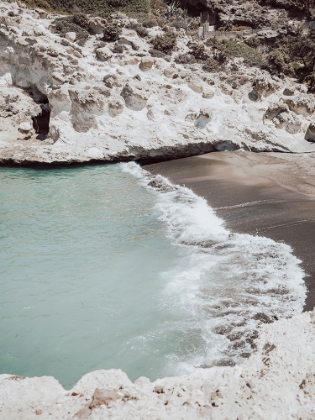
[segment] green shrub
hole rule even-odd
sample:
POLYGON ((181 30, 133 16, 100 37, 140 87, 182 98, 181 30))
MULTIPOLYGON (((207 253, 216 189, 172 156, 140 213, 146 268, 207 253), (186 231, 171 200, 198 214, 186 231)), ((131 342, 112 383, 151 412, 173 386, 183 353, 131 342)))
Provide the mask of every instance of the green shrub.
POLYGON ((256 34, 248 38, 244 41, 247 45, 254 49, 258 47, 261 43, 259 38, 256 34))
POLYGON ((155 20, 147 20, 143 22, 142 25, 143 27, 147 28, 151 28, 157 26, 158 26, 158 22, 155 20))
POLYGON ((219 47, 226 50, 227 54, 233 57, 243 57, 245 61, 249 64, 253 65, 262 63, 262 54, 258 51, 243 42, 240 42, 230 39, 225 40, 219 41, 219 47))
POLYGON ((191 64, 195 63, 196 60, 195 59, 193 56, 187 53, 183 54, 180 54, 175 57, 175 62, 179 64, 191 64))
POLYGON ((159 35, 155 37, 152 41, 152 43, 154 47, 154 49, 165 52, 169 52, 173 50, 176 45, 176 35, 172 30, 168 29, 163 35, 159 35))
POLYGON ((113 42, 117 40, 122 31, 122 28, 119 23, 112 21, 108 21, 104 29, 103 36, 102 40, 108 42, 113 42))
POLYGON ((289 73, 289 69, 288 58, 284 53, 284 52, 279 49, 276 49, 272 51, 267 55, 267 63, 265 66, 267 70, 271 73, 276 74, 281 74, 279 73, 287 74, 289 73))
POLYGON ((40 8, 49 11, 51 11, 51 5, 45 0, 23 0, 23 3, 27 5, 28 7, 33 8, 40 8))
POLYGON ((188 24, 186 20, 187 19, 179 18, 174 18, 176 19, 172 19, 169 23, 170 26, 176 29, 184 29, 186 32, 188 29, 188 24))
POLYGON ((78 12, 73 14, 73 23, 77 25, 86 30, 90 29, 89 28, 89 20, 87 16, 83 13, 82 12, 78 12))
POLYGON ((144 37, 148 36, 148 30, 141 25, 142 24, 136 23, 132 23, 128 25, 128 28, 133 30, 137 32, 137 33, 140 37, 144 37))
POLYGON ((225 64, 228 60, 228 52, 224 49, 216 51, 214 55, 214 59, 221 65, 225 64))
POLYGON ((207 72, 217 72, 221 70, 223 70, 223 68, 215 58, 209 58, 202 67, 203 70, 207 72))
POLYGON ((74 24, 74 19, 73 15, 68 17, 54 19, 56 20, 53 23, 56 33, 61 34, 59 35, 63 36, 68 32, 75 32, 78 40, 86 40, 89 36, 89 35, 88 31, 75 23, 74 24))
POLYGON ((190 51, 189 52, 195 59, 200 60, 206 60, 210 57, 209 56, 206 51, 203 43, 199 43, 197 44, 193 44, 187 45, 190 47, 190 51))
POLYGON ((122 8, 127 6, 128 4, 128 0, 107 0, 107 4, 112 7, 116 9, 118 8, 122 8))
POLYGON ((306 82, 308 86, 309 92, 314 93, 315 93, 315 71, 305 77, 305 82, 306 82))
POLYGON ((27 5, 32 8, 39 7, 51 11, 60 12, 73 13, 73 8, 76 7, 80 9, 82 13, 83 13, 105 17, 119 10, 128 13, 135 13, 139 14, 142 13, 147 17, 149 8, 148 0, 21 0, 27 5))

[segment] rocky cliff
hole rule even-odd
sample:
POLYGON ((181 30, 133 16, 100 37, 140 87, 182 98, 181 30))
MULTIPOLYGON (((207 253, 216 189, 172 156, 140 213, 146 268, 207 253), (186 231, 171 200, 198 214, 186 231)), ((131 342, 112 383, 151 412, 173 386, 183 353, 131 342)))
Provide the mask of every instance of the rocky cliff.
POLYGON ((58 35, 53 24, 57 16, 38 10, 31 10, 15 3, 0 2, 0 9, 0 131, 0 162, 5 163, 69 163, 74 162, 161 159, 191 155, 218 150, 242 149, 256 151, 308 152, 315 150, 312 121, 315 109, 314 95, 308 94, 306 87, 289 78, 281 79, 257 68, 246 66, 242 58, 235 58, 227 63, 223 71, 208 73, 198 61, 193 64, 179 64, 178 57, 186 54, 193 39, 182 29, 174 30, 176 37, 175 47, 165 54, 153 48, 154 39, 165 32, 158 25, 148 29, 142 38, 132 27, 137 22, 123 15, 116 15, 116 21, 125 26, 115 42, 105 42, 103 36, 104 20, 91 17, 89 24, 90 34, 85 43, 77 42, 75 32, 58 35))

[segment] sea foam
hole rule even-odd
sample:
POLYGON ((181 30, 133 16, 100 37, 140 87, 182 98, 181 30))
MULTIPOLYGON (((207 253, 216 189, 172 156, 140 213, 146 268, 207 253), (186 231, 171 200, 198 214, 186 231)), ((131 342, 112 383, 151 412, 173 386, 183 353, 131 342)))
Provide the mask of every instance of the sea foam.
POLYGON ((251 354, 255 346, 253 338, 257 337, 259 324, 272 322, 282 318, 288 318, 302 312, 306 291, 303 279, 304 273, 300 265, 301 261, 293 255, 291 247, 264 237, 233 233, 226 228, 223 220, 217 216, 205 199, 196 195, 188 188, 176 185, 160 175, 154 176, 134 163, 122 163, 122 170, 135 176, 143 187, 152 191, 156 198, 155 209, 160 220, 165 223, 167 235, 172 242, 181 248, 182 258, 173 270, 162 273, 165 288, 162 303, 163 309, 173 315, 173 320, 163 327, 164 331, 156 331, 146 340, 166 339, 174 341, 173 351, 167 357, 166 371, 181 374, 189 372, 196 368, 239 363, 251 354))

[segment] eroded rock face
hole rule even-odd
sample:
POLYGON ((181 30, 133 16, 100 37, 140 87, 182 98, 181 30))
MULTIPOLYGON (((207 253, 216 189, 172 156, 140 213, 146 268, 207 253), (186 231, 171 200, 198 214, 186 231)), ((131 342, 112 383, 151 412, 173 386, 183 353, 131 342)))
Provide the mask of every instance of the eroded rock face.
MULTIPOLYGON (((220 22, 222 27, 227 23, 235 25, 243 25, 255 28, 264 28, 279 24, 279 11, 271 8, 263 7, 263 4, 250 1, 239 2, 231 0, 224 1, 216 0, 201 0, 197 2, 194 0, 187 0, 186 5, 189 9, 194 9, 197 11, 203 11, 207 9, 213 13, 217 18, 216 20, 220 22)), ((282 9, 280 13, 285 21, 289 20, 287 8, 292 7, 292 3, 290 3, 285 0, 277 0, 272 4, 282 9)))
POLYGON ((172 78, 170 79, 174 78, 174 77, 177 73, 175 68, 171 67, 164 69, 164 75, 168 78, 172 78))
POLYGON ((288 106, 285 104, 277 103, 274 103, 270 104, 267 110, 264 115, 264 117, 271 120, 278 116, 280 114, 288 111, 288 106))
POLYGON ((314 95, 305 95, 297 94, 296 96, 292 96, 284 99, 284 103, 288 104, 289 109, 297 114, 304 115, 302 116, 307 116, 312 115, 315 111, 315 100, 313 96, 314 95))
POLYGON ((274 93, 278 88, 279 87, 278 83, 273 80, 272 79, 270 75, 265 74, 261 74, 256 77, 254 81, 254 85, 255 91, 257 91, 258 95, 261 96, 267 97, 274 93))
POLYGON ((121 98, 117 97, 117 98, 111 100, 108 104, 108 112, 110 116, 114 117, 121 114, 123 112, 124 106, 124 100, 121 98))
POLYGON ((72 117, 71 121, 73 125, 74 130, 78 132, 86 132, 92 128, 97 128, 97 123, 95 117, 101 113, 104 107, 104 98, 98 91, 94 90, 85 90, 78 89, 74 90, 69 90, 69 94, 71 101, 71 109, 70 113, 72 117))
POLYGON ((273 42, 277 39, 279 35, 277 31, 271 30, 264 30, 257 32, 257 34, 258 38, 262 39, 265 41, 269 42, 273 42))
POLYGON ((133 80, 132 84, 127 83, 124 87, 121 93, 121 95, 124 99, 125 101, 125 105, 130 109, 134 111, 140 111, 144 108, 146 107, 148 96, 144 90, 143 89, 141 84, 134 81, 133 80))
MULTIPOLYGON (((187 64, 174 63, 175 57, 188 53, 190 38, 183 30, 177 30, 177 45, 173 52, 159 54, 152 59, 152 37, 162 32, 161 28, 150 28, 147 37, 141 39, 135 31, 124 28, 118 41, 104 43, 98 35, 91 35, 86 44, 81 46, 51 32, 49 28, 54 17, 36 12, 15 4, 0 1, 1 36, 0 65, 0 161, 57 163, 62 162, 81 162, 98 159, 108 161, 118 161, 122 159, 159 159, 184 156, 218 150, 244 148, 257 151, 310 151, 315 147, 304 139, 307 128, 314 117, 314 96, 306 93, 306 88, 290 79, 281 80, 261 70, 243 66, 236 59, 227 66, 225 71, 210 73, 203 71, 201 63, 187 64), (27 143, 18 128, 22 122, 39 120, 43 105, 49 106, 49 134, 37 139, 39 133, 31 132, 27 143), (8 11, 13 11, 14 17, 8 16, 8 11)), ((99 31, 104 22, 96 18, 91 18, 90 33, 99 31)), ((120 17, 128 27, 129 18, 120 17)))
POLYGON ((293 96, 294 94, 294 89, 290 88, 285 88, 283 92, 283 95, 288 96, 293 96))

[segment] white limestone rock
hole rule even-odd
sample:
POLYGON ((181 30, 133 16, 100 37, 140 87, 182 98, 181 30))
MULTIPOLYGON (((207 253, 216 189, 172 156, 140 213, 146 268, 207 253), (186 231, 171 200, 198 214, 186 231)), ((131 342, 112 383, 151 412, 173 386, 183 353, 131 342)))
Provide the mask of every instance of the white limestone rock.
POLYGON ((288 105, 289 109, 297 114, 299 114, 305 116, 305 117, 313 115, 315 111, 315 100, 314 95, 300 94, 293 96, 285 98, 284 97, 284 102, 288 105))
POLYGON ((140 111, 144 108, 145 108, 147 103, 148 97, 147 93, 143 90, 141 84, 137 83, 136 84, 134 80, 133 82, 129 83, 126 84, 123 89, 120 95, 124 98, 126 107, 134 111, 140 111))
POLYGON ((113 55, 112 51, 107 47, 101 47, 103 48, 98 48, 96 51, 96 55, 99 60, 104 61, 110 60, 113 55))
POLYGON ((68 32, 65 34, 65 38, 71 42, 75 42, 77 37, 76 33, 74 32, 68 32))
POLYGON ((279 35, 277 31, 273 30, 269 29, 271 30, 265 30, 257 32, 257 34, 258 38, 263 39, 267 41, 275 41, 279 35))
POLYGON ((120 97, 119 97, 112 99, 108 104, 108 112, 111 117, 114 117, 121 114, 123 112, 124 106, 124 100, 120 97))
MULTIPOLYGON (((50 27, 54 17, 49 14, 41 19, 37 12, 25 8, 21 13, 15 3, 0 1, 0 18, 7 19, 9 10, 13 10, 16 16, 11 18, 15 26, 1 26, 0 66, 3 74, 0 78, 0 162, 37 162, 48 163, 84 162, 92 159, 90 149, 96 147, 99 151, 99 160, 112 161, 133 159, 181 157, 216 150, 245 147, 250 150, 263 151, 315 152, 315 144, 305 141, 305 134, 314 114, 312 106, 313 96, 306 93, 306 88, 291 79, 280 80, 261 70, 244 66, 238 61, 236 70, 209 74, 202 70, 202 64, 187 65, 173 64, 174 57, 189 50, 188 43, 192 39, 182 31, 178 31, 177 49, 166 58, 150 58, 147 52, 151 49, 150 38, 164 32, 158 27, 149 30, 149 38, 139 38, 135 31, 123 28, 120 42, 126 42, 124 54, 112 53, 113 43, 102 43, 97 35, 92 35, 82 47, 74 47, 69 40, 51 32, 50 27), (44 141, 36 141, 35 135, 28 142, 20 142, 21 134, 18 130, 20 122, 29 121, 42 111, 37 99, 42 96, 49 100, 50 118, 50 136, 44 141), (263 116, 274 103, 281 107, 285 102, 289 110, 277 113, 270 119, 263 116), (200 128, 199 114, 201 110, 208 110, 211 117, 204 128, 200 128), (150 60, 150 71, 138 71, 141 60, 150 60), (294 91, 294 96, 283 95, 285 88, 294 91), (36 103, 28 92, 36 95, 36 103), (94 51, 104 49, 102 53, 94 51)), ((119 15, 118 20, 125 20, 126 27, 130 19, 119 15)), ((94 20, 95 25, 103 25, 103 20, 94 20)))
POLYGON ((208 86, 203 90, 202 97, 206 99, 210 99, 214 97, 215 95, 215 88, 213 87, 208 87, 208 86))
POLYGON ((170 68, 166 68, 163 73, 166 77, 171 79, 174 78, 175 75, 178 74, 176 69, 173 67, 168 67, 170 68))
POLYGON ((61 73, 57 71, 52 73, 52 77, 53 81, 57 84, 63 84, 65 83, 65 79, 63 75, 61 73))
POLYGON ((147 71, 151 70, 154 64, 154 60, 150 57, 143 57, 141 60, 140 64, 139 66, 142 71, 147 71))
POLYGON ((194 75, 193 75, 188 78, 187 85, 188 85, 190 89, 192 89, 195 93, 202 94, 204 89, 203 83, 198 76, 194 75))
POLYGON ((21 133, 26 134, 27 134, 33 130, 33 128, 31 124, 29 123, 31 122, 23 122, 19 125, 18 129, 21 133))
POLYGON ((271 76, 268 73, 265 72, 256 74, 253 84, 260 97, 267 97, 274 93, 278 88, 279 84, 273 80, 271 76))

